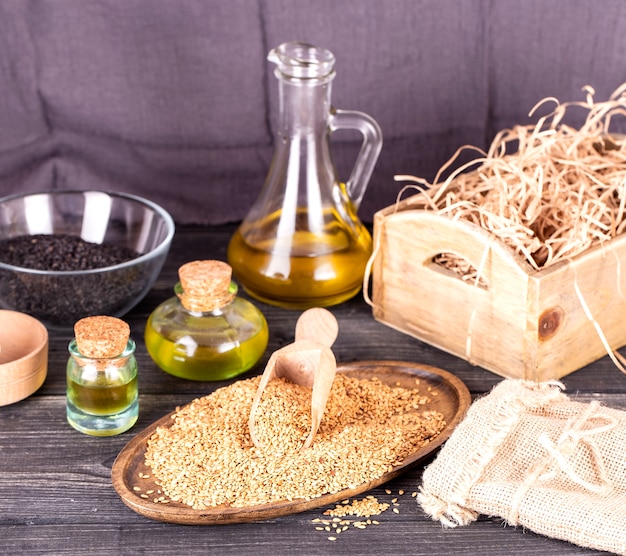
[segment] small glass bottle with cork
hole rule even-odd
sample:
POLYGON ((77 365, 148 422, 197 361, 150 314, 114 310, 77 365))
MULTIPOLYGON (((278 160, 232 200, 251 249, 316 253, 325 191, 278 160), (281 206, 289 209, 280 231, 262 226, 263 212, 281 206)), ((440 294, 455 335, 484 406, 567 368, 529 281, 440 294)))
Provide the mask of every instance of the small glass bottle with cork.
POLYGON ((137 363, 134 355, 135 343, 130 337, 130 328, 127 323, 115 317, 103 316, 93 316, 79 320, 74 327, 75 337, 69 344, 70 357, 67 364, 67 397, 66 410, 68 423, 80 432, 95 436, 110 436, 119 434, 131 428, 138 419, 138 396, 137 363))
POLYGON ((145 342, 148 353, 161 369, 174 376, 190 380, 205 381, 225 380, 244 373, 257 363, 267 348, 269 335, 267 323, 261 311, 249 301, 237 296, 238 286, 232 279, 232 269, 227 263, 216 260, 201 260, 187 263, 179 268, 179 280, 174 289, 176 296, 165 301, 155 309, 149 317, 145 330, 145 342))

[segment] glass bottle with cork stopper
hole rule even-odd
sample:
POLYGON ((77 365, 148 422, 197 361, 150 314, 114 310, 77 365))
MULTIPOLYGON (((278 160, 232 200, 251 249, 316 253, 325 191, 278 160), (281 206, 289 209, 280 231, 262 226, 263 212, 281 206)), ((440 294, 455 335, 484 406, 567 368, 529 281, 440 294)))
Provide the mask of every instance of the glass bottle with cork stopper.
POLYGON ((238 286, 232 279, 232 269, 227 263, 215 260, 201 260, 187 263, 179 268, 179 280, 174 289, 176 296, 165 301, 154 310, 148 319, 145 330, 145 342, 148 353, 160 368, 171 375, 190 380, 205 381, 225 380, 241 374, 253 367, 259 360, 267 347, 269 335, 267 323, 261 311, 249 301, 237 296, 238 286))
POLYGON ((135 343, 130 337, 130 328, 127 323, 115 317, 103 316, 93 316, 79 320, 74 327, 75 337, 69 344, 70 357, 67 364, 67 419, 71 426, 83 433, 95 436, 110 436, 122 433, 134 425, 138 417, 138 398, 137 365, 135 357, 135 343))

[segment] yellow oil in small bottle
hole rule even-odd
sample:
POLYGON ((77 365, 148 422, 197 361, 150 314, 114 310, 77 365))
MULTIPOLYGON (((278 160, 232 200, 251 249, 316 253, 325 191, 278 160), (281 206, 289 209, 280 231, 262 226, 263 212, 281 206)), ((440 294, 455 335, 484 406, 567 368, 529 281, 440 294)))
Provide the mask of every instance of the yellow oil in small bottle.
POLYGON ((138 396, 138 371, 135 355, 135 342, 129 337, 130 329, 128 324, 114 317, 104 316, 85 317, 75 324, 76 337, 71 341, 68 347, 70 354, 66 369, 66 413, 69 424, 80 432, 95 436, 109 436, 119 434, 131 428, 137 420, 139 407, 138 396))
MULTIPOLYGON (((256 224, 255 238, 262 238, 265 234, 269 239, 255 240, 253 245, 244 239, 245 229, 241 226, 232 237, 228 247, 228 259, 238 281, 249 295, 263 302, 291 309, 302 309, 335 305, 353 297, 361 288, 365 269, 372 250, 372 238, 366 227, 356 220, 354 230, 347 229, 347 225, 334 221, 319 232, 295 229, 286 242, 262 230, 277 226, 272 220, 266 223, 256 224)), ((273 215, 274 222, 280 215, 273 215)))
POLYGON ((138 392, 138 385, 137 376, 134 376, 129 382, 117 384, 97 379, 92 382, 80 382, 69 378, 67 388, 68 403, 83 412, 93 415, 113 415, 125 411, 136 400, 138 392))
POLYGON ((238 286, 231 280, 232 268, 222 261, 192 261, 179 268, 180 281, 174 288, 176 295, 160 304, 150 315, 146 323, 144 338, 148 353, 157 365, 166 372, 183 379, 202 381, 225 380, 246 372, 258 362, 267 347, 269 336, 267 323, 261 311, 249 301, 237 296, 238 286))
POLYGON ((268 330, 266 326, 261 327, 257 333, 241 341, 228 341, 213 345, 203 345, 196 343, 199 338, 193 339, 189 336, 177 334, 176 330, 158 329, 150 320, 147 325, 144 337, 147 351, 160 368, 172 375, 189 380, 206 381, 226 380, 232 378, 253 367, 266 348, 268 341, 268 330))

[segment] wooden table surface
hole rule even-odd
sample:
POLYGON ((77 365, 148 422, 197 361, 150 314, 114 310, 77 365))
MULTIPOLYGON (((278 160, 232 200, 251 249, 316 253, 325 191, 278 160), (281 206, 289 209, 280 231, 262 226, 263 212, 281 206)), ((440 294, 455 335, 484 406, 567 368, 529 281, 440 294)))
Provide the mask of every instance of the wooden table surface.
MULTIPOLYGON (((178 229, 165 267, 150 294, 126 317, 137 345, 137 358, 140 369, 140 417, 134 428, 117 437, 97 438, 80 434, 67 424, 65 414, 65 368, 72 331, 50 331, 48 378, 42 388, 28 399, 0 409, 0 554, 9 554, 299 554, 354 554, 475 555, 534 554, 543 556, 598 553, 503 524, 501 520, 484 516, 469 526, 448 530, 425 516, 411 495, 419 487, 423 468, 419 466, 370 493, 383 502, 398 496, 399 514, 388 510, 376 518, 381 523, 362 530, 351 528, 329 542, 327 532, 316 530, 314 519, 323 517, 323 508, 261 522, 210 526, 183 526, 149 520, 124 506, 111 484, 111 467, 118 453, 139 431, 177 407, 228 383, 197 383, 174 378, 157 368, 146 353, 142 335, 147 316, 159 303, 171 296, 179 265, 190 260, 212 258, 225 260, 226 245, 234 227, 207 228, 187 227, 178 229)), ((374 321, 369 307, 360 294, 352 300, 331 309, 339 323, 339 337, 333 348, 339 362, 379 359, 419 362, 448 370, 464 381, 474 397, 489 391, 501 378, 374 321)), ((626 377, 606 357, 563 379, 568 394, 582 401, 597 399, 612 407, 626 408, 626 377)), ((261 373, 270 352, 292 341, 298 312, 257 304, 265 314, 270 328, 270 345, 259 365, 243 377, 261 373)))

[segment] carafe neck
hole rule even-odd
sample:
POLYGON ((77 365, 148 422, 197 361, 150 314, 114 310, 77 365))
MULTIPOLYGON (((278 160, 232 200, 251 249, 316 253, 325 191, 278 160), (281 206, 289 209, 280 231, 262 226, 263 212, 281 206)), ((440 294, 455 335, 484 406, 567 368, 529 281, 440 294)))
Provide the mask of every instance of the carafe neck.
POLYGON ((276 69, 276 75, 279 81, 277 132, 289 136, 295 136, 313 133, 325 133, 328 127, 328 121, 331 108, 331 79, 302 79, 285 77, 276 69))

